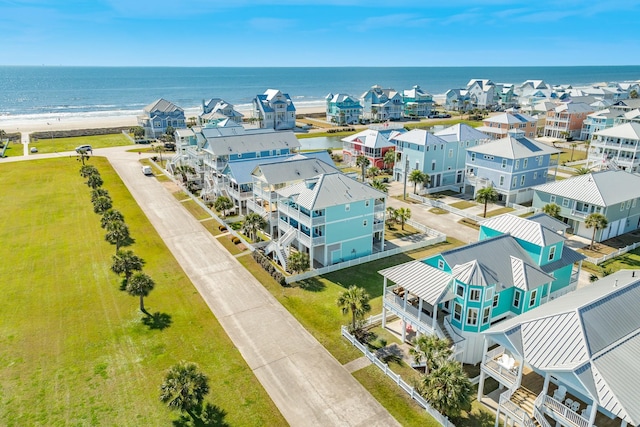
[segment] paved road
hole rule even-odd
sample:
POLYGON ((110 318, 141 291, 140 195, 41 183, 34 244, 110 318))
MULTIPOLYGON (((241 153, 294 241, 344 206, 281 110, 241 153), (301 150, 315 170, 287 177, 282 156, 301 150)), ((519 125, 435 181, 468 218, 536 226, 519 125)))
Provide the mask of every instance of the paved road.
POLYGON ((106 155, 134 197, 208 305, 287 421, 293 426, 387 426, 400 425, 391 416, 310 333, 306 331, 258 281, 203 228, 157 180, 143 176, 137 156, 120 149, 104 149, 95 154, 106 155))

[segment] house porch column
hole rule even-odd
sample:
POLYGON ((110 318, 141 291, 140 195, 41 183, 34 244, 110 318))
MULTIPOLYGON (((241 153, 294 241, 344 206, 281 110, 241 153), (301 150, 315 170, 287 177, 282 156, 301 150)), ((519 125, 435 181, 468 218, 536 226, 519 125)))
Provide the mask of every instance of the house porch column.
POLYGON ((542 393, 546 395, 547 393, 548 395, 548 389, 550 381, 550 374, 547 372, 545 375, 542 393))
MULTIPOLYGON (((592 407, 591 412, 589 416, 589 426, 593 426, 595 421, 596 415, 598 411, 598 403, 594 400, 592 404, 592 407)), ((627 423, 625 420, 622 420, 621 425, 621 427, 626 427, 627 423)))
POLYGON ((384 329, 386 325, 386 314, 385 303, 387 284, 387 277, 384 277, 383 282, 383 291, 382 295, 383 299, 382 304, 382 328, 384 329))

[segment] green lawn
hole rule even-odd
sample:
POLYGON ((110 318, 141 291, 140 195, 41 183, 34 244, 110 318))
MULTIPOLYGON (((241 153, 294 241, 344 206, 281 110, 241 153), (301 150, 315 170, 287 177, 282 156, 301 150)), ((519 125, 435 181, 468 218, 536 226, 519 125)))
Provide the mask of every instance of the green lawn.
POLYGON ((147 310, 156 315, 152 322, 146 322, 138 309, 138 300, 119 290, 119 279, 109 270, 114 247, 105 242, 98 216, 92 212, 89 190, 78 173, 78 164, 75 159, 63 158, 6 164, 1 167, 0 218, 0 290, 4 296, 0 307, 0 424, 11 426, 38 425, 42 426, 91 425, 111 426, 168 425, 178 417, 159 402, 159 386, 167 369, 181 359, 196 362, 210 379, 211 392, 206 399, 226 413, 225 421, 231 425, 285 425, 285 421, 219 324, 106 160, 95 156, 89 161, 98 167, 116 208, 122 211, 136 241, 131 248, 146 261, 145 271, 156 280, 156 287, 146 299, 147 310))
MULTIPOLYGON (((22 143, 18 141, 16 142, 10 142, 4 154, 6 157, 10 157, 23 156, 24 154, 24 147, 22 143)), ((3 149, 1 147, 0 149, 0 153, 1 155, 3 149)))
POLYGON ((477 206, 478 204, 475 202, 463 200, 461 201, 460 201, 449 204, 451 207, 462 210, 477 206))
POLYGON ((31 141, 28 148, 36 147, 39 154, 72 151, 78 146, 87 144, 92 146, 93 149, 128 145, 132 145, 131 141, 122 134, 110 134, 106 135, 100 135, 79 137, 61 138, 50 139, 42 138, 35 142, 31 141))
POLYGON ((617 257, 613 259, 603 262, 598 266, 603 270, 610 270, 613 272, 623 269, 640 269, 640 248, 638 248, 617 257))
MULTIPOLYGON (((563 148, 560 154, 559 163, 562 164, 565 162, 579 161, 587 159, 587 152, 577 149, 573 150, 573 157, 571 152, 571 148, 563 148)), ((583 143, 577 143, 579 147, 583 147, 583 143)))
POLYGON ((503 208, 499 208, 492 210, 488 210, 486 216, 488 218, 500 215, 506 213, 513 212, 514 210, 513 208, 505 207, 501 207, 503 208))

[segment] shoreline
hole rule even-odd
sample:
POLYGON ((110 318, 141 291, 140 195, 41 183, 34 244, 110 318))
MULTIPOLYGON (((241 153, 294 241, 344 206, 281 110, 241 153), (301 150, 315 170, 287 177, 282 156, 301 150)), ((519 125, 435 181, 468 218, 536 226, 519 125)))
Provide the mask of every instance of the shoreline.
MULTIPOLYGON (((94 115, 77 117, 69 116, 53 118, 50 116, 44 116, 41 118, 25 119, 27 118, 13 118, 9 116, 0 116, 0 128, 8 133, 23 133, 63 131, 71 130, 137 126, 137 118, 141 111, 136 114, 108 115, 101 115, 97 111, 94 115)), ((325 106, 311 106, 298 108, 295 114, 300 115, 324 113, 325 106)), ((247 116, 251 113, 246 110, 238 110, 247 116)))

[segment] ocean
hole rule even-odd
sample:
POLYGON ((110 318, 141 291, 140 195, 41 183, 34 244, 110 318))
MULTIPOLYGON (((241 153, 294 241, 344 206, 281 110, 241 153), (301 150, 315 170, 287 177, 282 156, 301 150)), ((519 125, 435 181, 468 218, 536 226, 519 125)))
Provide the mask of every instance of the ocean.
POLYGON ((465 87, 471 78, 486 78, 498 83, 520 83, 529 79, 541 79, 551 84, 566 84, 581 85, 599 82, 620 82, 640 79, 640 66, 524 67, 334 67, 302 68, 264 68, 124 67, 0 66, 0 116, 4 119, 49 119, 86 116, 111 116, 139 114, 143 107, 159 98, 165 98, 184 108, 187 117, 196 116, 204 99, 221 98, 235 105, 238 110, 247 111, 253 97, 271 88, 288 93, 298 108, 323 106, 325 96, 330 93, 347 93, 357 97, 374 85, 401 90, 417 85, 436 96, 444 94, 448 89, 465 87))

